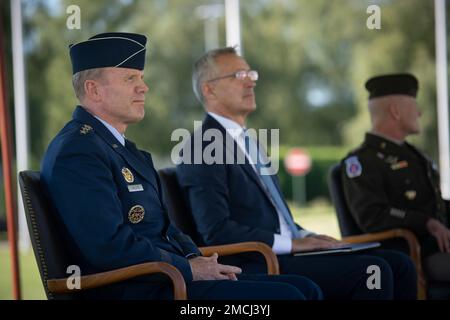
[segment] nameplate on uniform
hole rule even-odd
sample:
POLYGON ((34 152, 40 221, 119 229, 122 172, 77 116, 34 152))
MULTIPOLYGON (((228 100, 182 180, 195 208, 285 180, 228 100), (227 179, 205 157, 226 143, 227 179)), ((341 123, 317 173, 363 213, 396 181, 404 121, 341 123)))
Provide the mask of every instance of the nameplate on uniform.
POLYGON ((398 218, 404 219, 406 215, 406 212, 403 210, 398 209, 394 208, 391 208, 390 211, 390 215, 398 218))
POLYGON ((135 184, 133 185, 129 185, 127 186, 130 193, 131 192, 137 192, 142 191, 144 190, 142 184, 135 184))

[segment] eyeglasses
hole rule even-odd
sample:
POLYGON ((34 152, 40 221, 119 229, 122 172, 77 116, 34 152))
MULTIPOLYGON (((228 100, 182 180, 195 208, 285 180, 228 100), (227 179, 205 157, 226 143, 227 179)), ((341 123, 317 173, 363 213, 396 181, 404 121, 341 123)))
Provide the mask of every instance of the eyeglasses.
POLYGON ((233 77, 239 80, 244 80, 248 77, 251 81, 257 81, 259 77, 258 71, 254 70, 248 70, 250 71, 242 70, 240 71, 238 71, 232 74, 226 75, 208 80, 207 82, 210 82, 220 80, 226 78, 233 77))

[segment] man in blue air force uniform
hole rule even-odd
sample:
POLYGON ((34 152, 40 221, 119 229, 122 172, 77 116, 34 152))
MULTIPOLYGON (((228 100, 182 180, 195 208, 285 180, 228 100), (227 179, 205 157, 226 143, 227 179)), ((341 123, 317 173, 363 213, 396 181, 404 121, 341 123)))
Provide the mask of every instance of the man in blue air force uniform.
MULTIPOLYGON (((315 234, 296 225, 281 192, 276 174, 268 169, 265 175, 263 165, 256 159, 266 157, 263 151, 251 146, 257 143, 246 133, 245 124, 247 116, 256 109, 254 90, 259 74, 250 68, 247 62, 237 54, 234 48, 222 48, 207 52, 194 64, 193 85, 197 98, 204 104, 207 114, 202 126, 194 136, 182 149, 181 163, 177 167, 177 174, 189 202, 199 234, 199 244, 212 245, 250 241, 261 241, 272 247, 273 251, 278 255, 281 274, 300 274, 310 278, 322 288, 325 298, 336 299, 414 299, 416 295, 416 275, 412 262, 406 255, 388 251, 377 251, 352 255, 293 256, 292 253, 308 250, 329 248, 342 244, 329 236, 315 234), (205 159, 198 164, 192 162, 192 156, 206 154, 213 144, 223 147, 223 162, 219 163, 205 159), (370 290, 367 285, 367 268, 372 265, 380 266, 381 273, 381 285, 379 290, 370 290), (214 131, 222 133, 214 141, 207 140, 197 146, 195 135, 214 131), (241 152, 245 152, 246 163, 238 162, 241 152), (185 153, 191 154, 191 159, 187 157, 185 153)), ((264 265, 248 255, 244 257, 224 257, 224 261, 254 272, 264 265)))
MULTIPOLYGON (((95 36, 86 41, 69 46, 73 69, 73 85, 81 105, 77 106, 73 114, 73 118, 58 134, 50 144, 43 160, 41 177, 45 188, 58 214, 58 219, 67 239, 67 249, 83 274, 105 271, 148 261, 165 261, 179 269, 187 283, 188 298, 195 299, 278 299, 315 299, 321 296, 320 288, 306 278, 259 275, 249 276, 239 275, 244 281, 233 281, 241 271, 238 267, 218 264, 216 254, 210 257, 203 257, 194 243, 170 223, 161 195, 161 187, 149 153, 137 149, 135 145, 123 136, 128 125, 140 121, 144 116, 145 93, 149 90, 143 80, 143 73, 147 40, 144 35, 125 33, 107 33, 95 36)), ((172 297, 172 285, 156 275, 138 278, 99 290, 86 291, 86 298, 148 298, 167 299, 172 297)))

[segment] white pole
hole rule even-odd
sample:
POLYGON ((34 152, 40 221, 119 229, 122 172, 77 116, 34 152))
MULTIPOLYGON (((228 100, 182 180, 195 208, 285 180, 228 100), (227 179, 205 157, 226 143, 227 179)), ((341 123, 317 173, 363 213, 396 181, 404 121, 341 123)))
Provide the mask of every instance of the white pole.
POLYGON ((215 18, 210 18, 205 20, 204 24, 205 30, 205 47, 206 51, 207 51, 218 48, 219 46, 219 39, 218 20, 215 18))
POLYGON ((241 38, 240 21, 240 7, 239 0, 225 0, 225 5, 226 27, 226 46, 237 46, 237 50, 240 55, 242 54, 241 38))
POLYGON ((439 157, 441 185, 442 194, 445 199, 450 199, 450 158, 449 135, 449 125, 447 71, 447 55, 446 32, 446 16, 445 12, 446 8, 445 0, 435 0, 435 30, 436 52, 436 74, 437 94, 438 116, 439 157))
POLYGON ((218 20, 223 14, 223 4, 213 4, 211 5, 203 5, 196 8, 196 15, 200 18, 204 20, 204 26, 205 48, 205 52, 219 47, 219 29, 218 20))
MULTIPOLYGON (((28 121, 25 90, 25 80, 23 48, 22 25, 21 0, 11 0, 11 12, 13 64, 14 94, 15 108, 14 106, 15 127, 16 149, 16 156, 17 172, 28 169, 28 121)), ((26 222, 21 194, 18 187, 18 205, 19 245, 20 249, 25 250, 29 250, 30 246, 30 240, 26 222)))

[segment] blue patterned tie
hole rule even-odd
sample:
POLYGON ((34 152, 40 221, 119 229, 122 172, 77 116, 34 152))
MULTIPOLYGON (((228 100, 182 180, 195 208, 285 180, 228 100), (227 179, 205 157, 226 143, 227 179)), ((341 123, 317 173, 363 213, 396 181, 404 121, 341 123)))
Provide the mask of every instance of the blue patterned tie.
POLYGON ((266 158, 263 150, 260 150, 260 147, 255 140, 250 137, 249 135, 244 133, 245 149, 250 159, 252 164, 254 164, 256 171, 256 173, 270 198, 278 213, 281 213, 290 229, 294 238, 300 237, 300 233, 291 216, 288 209, 283 200, 281 195, 272 179, 271 175, 267 175, 261 174, 262 169, 266 167, 260 160, 266 158))

